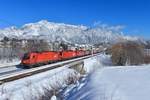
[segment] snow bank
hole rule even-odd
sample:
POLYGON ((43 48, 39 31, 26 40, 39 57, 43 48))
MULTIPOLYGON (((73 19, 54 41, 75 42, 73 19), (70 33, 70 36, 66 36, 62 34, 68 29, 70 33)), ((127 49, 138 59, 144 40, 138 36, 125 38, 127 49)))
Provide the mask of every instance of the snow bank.
POLYGON ((80 85, 77 87, 69 91, 69 92, 74 95, 68 95, 64 98, 68 98, 66 100, 107 100, 149 100, 150 98, 150 94, 149 96, 150 90, 150 65, 147 65, 143 66, 133 66, 121 67, 123 66, 117 67, 108 67, 101 69, 97 70, 92 74, 88 77, 87 77, 85 82, 81 81, 80 84, 85 84, 81 89, 77 89, 80 85))
POLYGON ((84 60, 84 67, 87 73, 88 73, 92 72, 98 68, 106 67, 107 66, 111 65, 111 62, 110 55, 101 54, 99 55, 95 57, 94 57, 84 60))
POLYGON ((75 70, 67 68, 69 67, 67 66, 63 66, 63 67, 52 70, 42 73, 25 78, 15 81, 3 84, 4 85, 0 85, 0 100, 6 100, 7 98, 13 100, 28 100, 32 99, 33 100, 33 97, 37 97, 35 96, 40 95, 44 92, 43 88, 52 89, 56 88, 56 89, 67 85, 65 83, 68 77, 73 76, 77 77, 79 75, 75 70))

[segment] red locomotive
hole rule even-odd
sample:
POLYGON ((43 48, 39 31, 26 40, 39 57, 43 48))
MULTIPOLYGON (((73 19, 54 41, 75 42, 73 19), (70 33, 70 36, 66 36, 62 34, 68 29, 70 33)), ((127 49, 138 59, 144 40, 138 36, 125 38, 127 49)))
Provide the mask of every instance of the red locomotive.
POLYGON ((33 52, 24 54, 24 56, 21 62, 22 65, 29 66, 29 67, 42 65, 45 64, 51 63, 61 60, 61 56, 59 52, 47 51, 43 52, 33 52))
POLYGON ((91 53, 91 51, 85 50, 87 51, 83 50, 77 50, 73 51, 69 50, 71 51, 66 51, 56 52, 52 51, 36 52, 32 52, 24 54, 24 57, 22 58, 21 65, 26 66, 30 67, 29 68, 42 65, 47 64, 48 64, 60 61, 74 58, 78 57, 87 56, 85 55, 90 55, 91 53))
POLYGON ((63 60, 72 59, 70 58, 75 58, 77 56, 76 51, 70 51, 72 50, 68 51, 65 51, 61 52, 61 59, 63 60))
POLYGON ((48 64, 63 60, 71 59, 77 57, 84 56, 85 54, 85 52, 83 51, 77 50, 79 51, 73 51, 69 50, 71 51, 67 51, 57 52, 52 51, 36 52, 32 52, 24 54, 24 57, 22 58, 21 65, 31 67, 38 66, 46 64, 48 64))
POLYGON ((80 57, 85 55, 85 51, 81 50, 80 50, 76 51, 77 58, 78 57, 80 57))

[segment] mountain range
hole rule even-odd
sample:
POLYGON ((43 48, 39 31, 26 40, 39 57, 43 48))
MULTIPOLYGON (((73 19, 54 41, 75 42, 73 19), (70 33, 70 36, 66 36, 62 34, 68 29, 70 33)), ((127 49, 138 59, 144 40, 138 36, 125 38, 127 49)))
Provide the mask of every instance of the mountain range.
POLYGON ((101 27, 103 26, 95 27, 91 27, 80 25, 72 25, 68 24, 60 23, 49 22, 45 20, 42 20, 36 23, 32 23, 26 24, 19 28, 18 28, 14 26, 2 29, 0 29, 0 39, 3 39, 4 37, 22 39, 44 39, 51 42, 57 41, 61 41, 73 43, 82 44, 88 43, 89 44, 108 43, 114 43, 116 42, 129 40, 130 41, 142 41, 140 38, 127 36, 123 35, 123 33, 122 32, 111 27, 101 27))

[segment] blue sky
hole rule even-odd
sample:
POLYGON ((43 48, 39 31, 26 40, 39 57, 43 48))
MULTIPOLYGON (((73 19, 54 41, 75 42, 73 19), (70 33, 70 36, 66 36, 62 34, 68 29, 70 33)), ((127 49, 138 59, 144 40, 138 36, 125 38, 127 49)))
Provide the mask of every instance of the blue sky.
POLYGON ((139 36, 143 37, 147 39, 150 39, 150 0, 0 0, 0 28, 14 25, 19 26, 23 25, 23 24, 32 22, 36 22, 43 19, 54 22, 58 22, 72 24, 80 24, 84 25, 91 26, 96 22, 99 22, 110 25, 121 25, 125 26, 124 32, 128 35, 135 36, 139 36))

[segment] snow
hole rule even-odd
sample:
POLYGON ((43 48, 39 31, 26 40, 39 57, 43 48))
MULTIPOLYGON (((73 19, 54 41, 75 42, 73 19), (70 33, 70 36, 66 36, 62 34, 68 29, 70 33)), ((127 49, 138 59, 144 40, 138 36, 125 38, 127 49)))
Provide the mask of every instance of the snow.
POLYGON ((73 87, 75 88, 71 89, 68 88, 67 95, 64 91, 66 98, 65 96, 65 100, 107 100, 149 100, 150 96, 149 94, 150 92, 150 79, 149 81, 150 75, 150 65, 143 65, 139 66, 128 66, 124 67, 122 66, 106 67, 97 69, 95 72, 86 77, 82 80, 80 80, 80 83, 76 84, 73 87), (79 90, 77 89, 80 88, 79 90), (83 85, 84 83, 84 87, 83 85))
POLYGON ((98 55, 98 56, 87 59, 84 60, 84 68, 87 73, 91 73, 92 72, 98 68, 103 68, 105 66, 106 68, 106 64, 108 66, 112 65, 111 62, 110 57, 112 56, 109 55, 102 54, 98 55))
POLYGON ((55 95, 51 97, 51 100, 57 100, 57 97, 55 95))
POLYGON ((24 70, 26 69, 18 68, 15 66, 10 66, 8 67, 1 67, 0 70, 0 76, 2 76, 2 75, 11 73, 24 70))
POLYGON ((3 67, 8 67, 11 66, 9 67, 14 66, 20 64, 21 61, 17 60, 16 60, 12 62, 1 61, 0 64, 0 68, 3 67))
MULTIPOLYGON (((93 88, 97 88, 94 86, 98 86, 100 87, 96 90, 99 91, 104 91, 108 99, 115 100, 121 99, 122 100, 149 100, 150 96, 149 94, 150 90, 150 79, 149 81, 150 75, 149 76, 150 70, 150 66, 146 65, 148 66, 130 66, 123 68, 125 67, 114 68, 116 67, 110 68, 105 68, 96 72, 92 75, 93 79, 93 82, 91 83, 93 88)), ((99 97, 101 97, 100 95, 99 97)))
POLYGON ((11 95, 11 100, 24 100, 24 98, 28 99, 29 100, 31 96, 31 94, 38 95, 39 95, 38 92, 43 92, 43 87, 46 87, 51 89, 53 88, 49 86, 52 86, 57 87, 65 85, 65 81, 67 78, 67 77, 71 75, 72 76, 76 76, 78 75, 74 70, 70 69, 68 69, 68 66, 63 66, 63 67, 52 70, 42 73, 25 78, 17 80, 12 82, 6 83, 0 86, 0 100, 5 100, 9 95, 10 93, 11 95), (2 94, 2 90, 5 90, 4 94, 3 92, 2 94))

